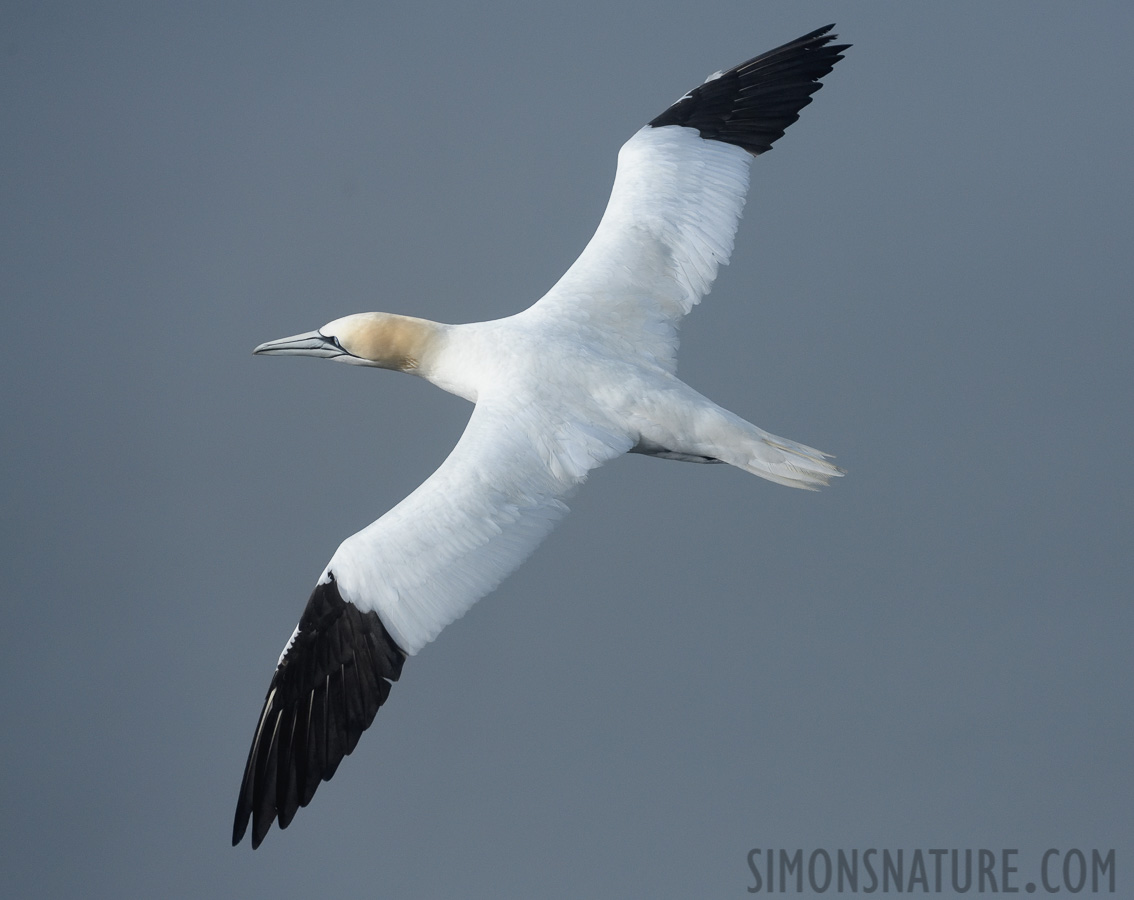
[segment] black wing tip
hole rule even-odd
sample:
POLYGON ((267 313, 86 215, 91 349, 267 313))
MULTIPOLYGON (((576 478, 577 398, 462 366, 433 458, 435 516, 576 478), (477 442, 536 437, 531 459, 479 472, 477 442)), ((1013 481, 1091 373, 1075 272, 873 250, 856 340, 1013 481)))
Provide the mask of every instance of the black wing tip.
POLYGON ((812 95, 822 87, 821 79, 829 73, 851 45, 830 43, 837 39, 832 23, 746 61, 697 87, 647 124, 652 127, 677 126, 693 128, 704 138, 737 145, 754 156, 767 151, 799 117, 799 112, 811 102, 812 95))
POLYGON ((248 756, 234 817, 233 847, 242 842, 251 819, 251 846, 256 850, 276 820, 282 830, 289 825, 298 809, 309 804, 320 782, 331 779, 343 757, 350 754, 400 676, 406 654, 393 639, 375 611, 363 611, 341 597, 333 573, 327 581, 316 586, 301 617, 299 627, 272 678, 248 756))

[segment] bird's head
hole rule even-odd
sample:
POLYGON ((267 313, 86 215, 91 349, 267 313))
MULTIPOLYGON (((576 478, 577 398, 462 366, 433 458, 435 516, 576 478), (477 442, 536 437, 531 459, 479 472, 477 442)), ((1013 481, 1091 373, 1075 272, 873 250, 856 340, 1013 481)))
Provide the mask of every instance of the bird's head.
POLYGON ((425 319, 376 312, 349 315, 332 321, 317 330, 263 343, 252 352, 259 355, 305 355, 332 359, 346 363, 406 371, 417 370, 437 337, 438 325, 425 319))

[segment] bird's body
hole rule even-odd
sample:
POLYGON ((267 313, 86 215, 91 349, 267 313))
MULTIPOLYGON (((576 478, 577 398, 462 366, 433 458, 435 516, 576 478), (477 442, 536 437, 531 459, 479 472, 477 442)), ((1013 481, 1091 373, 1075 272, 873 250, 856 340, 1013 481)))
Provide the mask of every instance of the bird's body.
POLYGON ((598 230, 576 262, 541 300, 518 314, 489 322, 449 325, 382 312, 346 316, 311 332, 259 346, 257 353, 321 356, 355 364, 410 372, 477 405, 461 440, 438 470, 395 508, 341 544, 321 576, 303 617, 280 657, 248 759, 237 810, 233 843, 239 842, 252 815, 254 847, 277 817, 284 828, 355 744, 401 673, 402 664, 518 566, 567 512, 565 501, 593 468, 629 451, 685 461, 726 463, 787 486, 815 489, 841 473, 818 450, 769 434, 697 393, 676 376, 677 324, 709 289, 720 264, 727 263, 748 185, 748 160, 781 135, 846 48, 832 45, 828 27, 708 80, 640 131, 622 147, 613 193, 598 230))

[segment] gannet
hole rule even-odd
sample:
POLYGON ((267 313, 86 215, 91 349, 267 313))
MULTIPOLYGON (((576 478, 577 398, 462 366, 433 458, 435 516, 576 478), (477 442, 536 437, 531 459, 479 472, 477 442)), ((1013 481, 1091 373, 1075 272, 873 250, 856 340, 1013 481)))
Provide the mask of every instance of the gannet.
POLYGON ((566 501, 593 469, 627 452, 685 461, 729 464, 779 484, 813 490, 843 473, 819 450, 768 433, 696 392, 676 376, 679 321, 709 290, 719 266, 728 262, 746 194, 750 159, 772 148, 850 45, 835 45, 828 26, 714 75, 636 132, 621 148, 611 197, 596 232, 575 263, 540 300, 515 316, 455 326, 380 311, 348 315, 313 331, 261 344, 254 354, 311 356, 414 374, 476 405, 462 437, 436 472, 394 508, 341 544, 322 573, 277 663, 251 745, 236 808, 232 844, 240 843, 252 818, 252 847, 259 846, 275 819, 284 829, 356 745, 402 672, 403 664, 517 567, 568 512, 566 501))

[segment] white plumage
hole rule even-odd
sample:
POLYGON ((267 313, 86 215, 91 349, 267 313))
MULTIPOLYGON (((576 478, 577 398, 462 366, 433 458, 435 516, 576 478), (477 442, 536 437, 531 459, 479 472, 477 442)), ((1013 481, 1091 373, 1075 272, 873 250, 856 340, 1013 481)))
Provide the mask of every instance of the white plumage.
POLYGON ((675 376, 679 321, 708 292, 720 265, 727 264, 748 186, 749 160, 779 138, 841 55, 827 27, 711 78, 633 136, 621 149, 612 194, 596 233, 577 260, 543 298, 514 317, 456 326, 376 312, 347 316, 312 332, 263 344, 257 354, 310 355, 413 373, 477 404, 460 441, 438 470, 395 508, 339 545, 279 661, 252 745, 237 808, 233 842, 239 842, 252 815, 254 847, 277 817, 282 828, 353 748, 401 672, 402 664, 516 568, 567 513, 566 501, 594 468, 630 450, 680 460, 727 463, 781 484, 813 490, 841 473, 820 451, 765 432, 690 389, 675 376))

